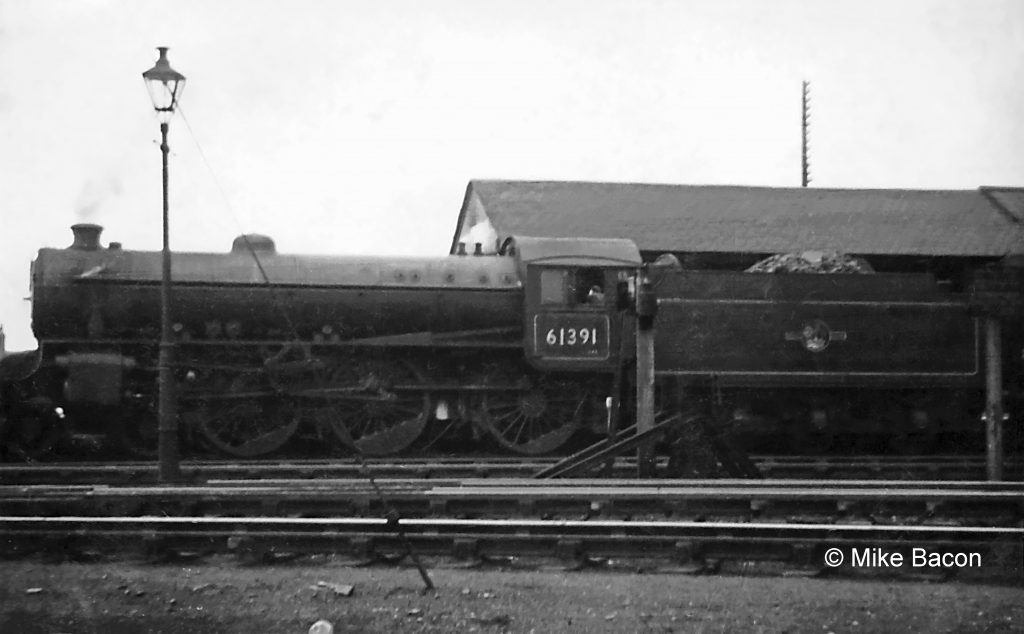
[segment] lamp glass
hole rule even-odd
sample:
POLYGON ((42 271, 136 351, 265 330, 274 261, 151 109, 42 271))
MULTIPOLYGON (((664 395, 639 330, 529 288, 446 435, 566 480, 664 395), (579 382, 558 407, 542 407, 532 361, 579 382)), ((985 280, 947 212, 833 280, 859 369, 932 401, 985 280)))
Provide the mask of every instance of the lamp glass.
POLYGON ((158 47, 159 58, 153 68, 147 70, 143 74, 154 108, 160 117, 161 121, 167 121, 173 113, 179 102, 185 85, 185 76, 171 68, 167 56, 167 47, 158 47))

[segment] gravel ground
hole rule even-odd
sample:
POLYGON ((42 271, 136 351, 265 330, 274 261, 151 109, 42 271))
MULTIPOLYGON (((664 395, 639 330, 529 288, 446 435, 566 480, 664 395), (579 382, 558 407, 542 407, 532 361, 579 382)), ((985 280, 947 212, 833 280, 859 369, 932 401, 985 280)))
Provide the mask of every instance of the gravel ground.
POLYGON ((33 634, 86 633, 109 634, 159 632, 197 634, 269 633, 304 634, 317 619, 331 620, 337 632, 806 632, 1024 632, 1024 589, 1018 586, 779 577, 719 576, 545 571, 431 570, 436 592, 427 595, 415 569, 349 567, 335 563, 245 566, 227 558, 185 566, 124 563, 54 564, 24 561, 0 562, 0 632, 33 634))

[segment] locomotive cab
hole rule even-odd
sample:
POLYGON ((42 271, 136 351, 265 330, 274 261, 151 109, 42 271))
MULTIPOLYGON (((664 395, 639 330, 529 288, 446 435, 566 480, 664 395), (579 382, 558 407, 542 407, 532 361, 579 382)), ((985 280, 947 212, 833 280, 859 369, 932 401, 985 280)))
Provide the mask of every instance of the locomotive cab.
POLYGON ((620 283, 634 278, 641 263, 639 251, 633 241, 621 239, 572 239, 516 237, 510 238, 505 248, 514 250, 520 270, 520 278, 525 280, 524 323, 524 349, 528 362, 537 369, 552 371, 589 371, 612 370, 619 361, 622 336, 622 316, 616 305, 616 290, 620 283))

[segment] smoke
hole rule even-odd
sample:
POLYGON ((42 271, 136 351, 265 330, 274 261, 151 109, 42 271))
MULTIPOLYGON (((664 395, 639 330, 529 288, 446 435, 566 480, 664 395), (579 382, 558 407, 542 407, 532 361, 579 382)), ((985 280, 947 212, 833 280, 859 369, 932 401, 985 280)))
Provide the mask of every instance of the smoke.
POLYGON ((464 240, 467 244, 467 248, 472 249, 476 243, 480 243, 484 253, 492 253, 496 252, 497 244, 497 233, 490 221, 486 218, 472 226, 464 240))
POLYGON ((91 222, 105 202, 122 194, 123 189, 121 180, 113 175, 100 179, 90 179, 82 187, 78 195, 75 206, 76 219, 80 222, 91 222))

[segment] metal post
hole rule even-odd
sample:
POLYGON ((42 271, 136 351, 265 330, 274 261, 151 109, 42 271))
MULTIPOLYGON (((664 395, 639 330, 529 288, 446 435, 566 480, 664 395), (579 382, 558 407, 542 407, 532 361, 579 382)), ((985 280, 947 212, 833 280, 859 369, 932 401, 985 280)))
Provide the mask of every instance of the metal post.
POLYGON ((161 334, 159 348, 158 371, 158 436, 159 478, 161 482, 170 483, 180 481, 177 417, 175 407, 173 364, 174 349, 172 340, 171 317, 171 255, 169 241, 169 229, 168 162, 169 148, 167 140, 168 123, 163 121, 160 125, 162 138, 160 147, 162 155, 163 207, 163 234, 161 292, 160 296, 161 308, 161 334))
MULTIPOLYGON (((609 396, 605 398, 606 421, 606 439, 609 446, 615 443, 617 432, 616 415, 618 408, 617 404, 618 398, 614 396, 609 396)), ((602 469, 601 475, 608 478, 612 477, 614 472, 614 458, 607 460, 602 469)))
MULTIPOLYGON (((656 294, 644 271, 637 279, 636 288, 636 417, 637 434, 640 434, 654 427, 655 389, 655 336, 654 323, 657 310, 656 294)), ((655 464, 654 443, 652 439, 638 446, 638 478, 654 476, 655 464)))
POLYGON ((986 450, 987 476, 990 481, 1003 481, 1003 416, 1004 412, 1002 395, 1003 387, 1002 383, 1001 324, 997 317, 989 316, 986 320, 986 450))
MULTIPOLYGON (((654 362, 654 330, 638 328, 637 335, 636 384, 637 434, 641 433, 650 429, 654 426, 654 388, 655 383, 654 362)), ((638 448, 638 477, 649 477, 653 475, 655 462, 653 442, 646 442, 638 448)))

